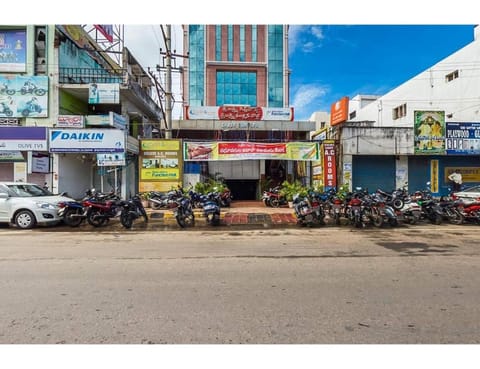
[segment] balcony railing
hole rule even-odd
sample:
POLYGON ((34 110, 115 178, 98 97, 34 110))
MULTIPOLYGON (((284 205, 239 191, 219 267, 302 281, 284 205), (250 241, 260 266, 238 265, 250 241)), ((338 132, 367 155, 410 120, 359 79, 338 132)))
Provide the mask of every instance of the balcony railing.
POLYGON ((59 70, 59 83, 64 84, 78 84, 101 83, 123 83, 126 70, 121 69, 115 70, 111 70, 88 68, 60 67, 59 70))

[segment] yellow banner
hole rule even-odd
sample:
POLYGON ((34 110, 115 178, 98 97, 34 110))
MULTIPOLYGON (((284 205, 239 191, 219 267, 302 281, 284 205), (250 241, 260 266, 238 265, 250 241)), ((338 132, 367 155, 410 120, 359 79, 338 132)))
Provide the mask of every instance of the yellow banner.
POLYGON ((439 166, 439 161, 437 160, 431 160, 431 191, 432 193, 436 193, 438 192, 439 184, 439 172, 438 174, 439 166))
POLYGON ((169 150, 176 151, 180 150, 180 140, 161 140, 155 139, 157 140, 141 140, 141 151, 164 151, 169 150))
POLYGON ((462 182, 480 182, 480 167, 445 167, 444 174, 444 180, 446 183, 450 182, 448 178, 449 175, 456 171, 462 175, 462 182))
POLYGON ((167 192, 178 188, 178 186, 182 187, 182 182, 140 182, 139 185, 139 192, 148 192, 150 191, 167 192))
POLYGON ((151 169, 141 169, 141 180, 176 180, 180 179, 180 172, 178 168, 153 168, 151 169))

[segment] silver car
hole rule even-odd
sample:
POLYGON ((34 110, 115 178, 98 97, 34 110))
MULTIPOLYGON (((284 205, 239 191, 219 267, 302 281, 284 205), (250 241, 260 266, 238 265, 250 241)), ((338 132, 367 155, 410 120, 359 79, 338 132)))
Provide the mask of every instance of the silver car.
POLYGON ((480 186, 475 186, 468 188, 464 189, 461 191, 455 192, 454 195, 458 198, 459 198, 471 201, 480 201, 480 190, 480 186))
POLYGON ((21 229, 29 229, 39 225, 54 225, 60 222, 61 218, 58 215, 58 203, 62 201, 76 201, 70 198, 60 195, 54 195, 40 186, 32 183, 16 182, 0 182, 0 223, 14 224, 21 229))

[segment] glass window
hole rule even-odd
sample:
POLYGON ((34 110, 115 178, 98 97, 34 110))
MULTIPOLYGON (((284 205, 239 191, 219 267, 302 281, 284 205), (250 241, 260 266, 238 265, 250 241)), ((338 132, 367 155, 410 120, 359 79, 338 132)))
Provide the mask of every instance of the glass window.
POLYGON ((255 106, 256 102, 257 89, 256 88, 256 73, 252 72, 240 72, 218 71, 217 74, 216 86, 217 100, 216 102, 218 106, 225 104, 247 104, 255 106))
POLYGON ((240 45, 240 61, 245 61, 245 25, 240 25, 240 33, 239 37, 240 45))
POLYGON ((193 106, 202 106, 204 99, 204 29, 204 25, 189 25, 189 49, 190 53, 189 62, 189 104, 193 106))
POLYGON ((228 61, 233 61, 233 25, 228 25, 227 27, 227 31, 228 49, 228 61))
POLYGON ((221 51, 222 47, 221 42, 221 32, 222 26, 220 25, 216 25, 216 60, 218 61, 222 60, 221 51))

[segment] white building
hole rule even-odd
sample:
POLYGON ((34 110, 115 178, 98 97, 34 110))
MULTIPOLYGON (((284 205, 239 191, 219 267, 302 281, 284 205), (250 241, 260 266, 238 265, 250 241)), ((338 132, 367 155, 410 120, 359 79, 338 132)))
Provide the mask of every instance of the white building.
POLYGON ((474 28, 474 41, 381 97, 360 95, 350 100, 349 109, 349 120, 339 127, 340 160, 339 171, 352 170, 352 187, 362 186, 374 191, 378 187, 388 190, 402 186, 407 182, 410 191, 426 188, 426 181, 431 182, 432 193, 447 194, 449 184, 446 176, 455 169, 461 170, 466 186, 480 183, 480 30, 478 26, 474 28), (420 131, 422 122, 428 124, 427 131, 420 131), (439 132, 430 132, 439 126, 439 132))

